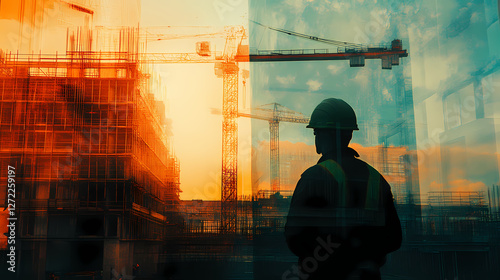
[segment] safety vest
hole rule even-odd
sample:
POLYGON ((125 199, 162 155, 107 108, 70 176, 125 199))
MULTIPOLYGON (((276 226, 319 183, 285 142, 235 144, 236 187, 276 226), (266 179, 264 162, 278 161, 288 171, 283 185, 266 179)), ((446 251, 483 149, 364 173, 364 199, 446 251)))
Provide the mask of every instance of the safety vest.
POLYGON ((369 171, 369 175, 367 185, 364 208, 350 208, 347 204, 348 192, 346 182, 346 176, 341 166, 335 161, 330 159, 317 164, 320 166, 330 174, 331 174, 336 181, 338 186, 337 198, 338 204, 335 213, 337 226, 371 225, 382 225, 385 223, 384 214, 380 200, 380 176, 379 172, 369 165, 366 165, 369 171))
MULTIPOLYGON (((336 161, 330 159, 322 162, 318 164, 320 166, 331 174, 337 182, 339 191, 338 193, 339 199, 340 207, 346 207, 347 195, 346 176, 342 168, 336 161)), ((379 190, 380 175, 374 168, 369 165, 367 165, 369 172, 368 185, 365 200, 365 209, 377 209, 379 205, 379 198, 380 194, 379 190)))

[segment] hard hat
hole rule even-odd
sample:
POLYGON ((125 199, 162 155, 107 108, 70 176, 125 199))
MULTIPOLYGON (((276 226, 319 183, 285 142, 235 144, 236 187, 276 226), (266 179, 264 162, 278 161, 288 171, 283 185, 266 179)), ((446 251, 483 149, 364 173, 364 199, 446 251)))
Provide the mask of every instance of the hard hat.
POLYGON ((352 107, 344 101, 340 99, 333 98, 329 98, 322 101, 314 110, 311 116, 309 124, 308 123, 307 128, 324 128, 329 129, 352 130, 359 130, 357 125, 357 121, 355 113, 352 107))

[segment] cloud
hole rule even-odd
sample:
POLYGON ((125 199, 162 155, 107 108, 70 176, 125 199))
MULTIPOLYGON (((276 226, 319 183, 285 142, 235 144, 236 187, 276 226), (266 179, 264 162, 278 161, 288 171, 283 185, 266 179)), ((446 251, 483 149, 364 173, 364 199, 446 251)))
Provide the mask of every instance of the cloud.
POLYGON ((464 192, 487 191, 487 187, 485 183, 480 181, 476 182, 467 179, 458 179, 448 182, 448 186, 446 186, 442 183, 438 183, 434 180, 429 186, 430 191, 464 192))
MULTIPOLYGON (((498 170, 497 161, 500 156, 498 153, 491 153, 491 147, 487 145, 474 147, 446 146, 447 145, 437 146, 427 147, 429 148, 419 147, 418 154, 419 182, 423 200, 427 200, 426 193, 430 191, 450 191, 454 192, 463 191, 486 191, 488 186, 494 184, 498 184, 498 170)), ((440 145, 436 142, 435 145, 440 145)))
POLYGON ((349 3, 341 2, 334 1, 331 5, 332 10, 336 12, 341 12, 345 10, 350 8, 350 4, 349 3))
POLYGON ((387 88, 384 88, 382 92, 383 93, 383 97, 385 101, 393 101, 393 98, 391 94, 388 90, 387 88))
POLYGON ((365 69, 367 68, 363 68, 358 71, 356 75, 353 79, 354 82, 362 86, 367 86, 369 79, 369 75, 368 70, 365 69))
MULTIPOLYGON (((334 1, 325 0, 321 0, 323 1, 315 1, 311 6, 314 10, 320 14, 335 12, 339 13, 340 12, 344 12, 350 8, 351 4, 350 3, 346 3, 333 0, 334 1)), ((313 2, 313 0, 307 0, 307 2, 313 2)))
POLYGON ((276 76, 276 80, 281 84, 285 85, 294 84, 295 82, 296 77, 294 76, 289 75, 285 77, 281 76, 276 76))
MULTIPOLYGON (((489 174, 497 172, 497 166, 492 166, 491 162, 496 160, 500 155, 491 155, 485 147, 479 147, 475 149, 459 147, 446 148, 451 155, 443 158, 443 147, 432 147, 415 151, 410 151, 405 147, 397 147, 391 146, 387 148, 385 157, 392 162, 398 162, 402 155, 418 153, 418 168, 419 180, 422 202, 427 203, 428 192, 474 192, 481 191, 485 196, 489 186, 493 183, 489 174), (464 156, 467 160, 459 159, 464 156)), ((309 166, 314 164, 314 160, 318 160, 314 145, 308 145, 304 143, 291 143, 287 141, 280 141, 280 154, 285 158, 291 158, 292 154, 301 155, 303 161, 295 162, 290 166, 294 171, 288 175, 282 174, 282 181, 295 182, 288 186, 291 190, 299 178, 299 174, 309 166)), ((388 167, 397 173, 382 172, 384 165, 381 161, 380 152, 381 146, 374 146, 370 147, 352 142, 349 146, 357 151, 362 159, 383 173, 384 177, 393 187, 393 192, 403 194, 405 190, 398 187, 402 178, 397 175, 401 167, 388 167)), ((256 158, 258 168, 252 172, 260 171, 263 175, 261 183, 269 180, 269 142, 267 138, 263 141, 260 140, 256 158)), ((269 188, 269 184, 258 187, 262 189, 269 188)))
POLYGON ((328 65, 327 69, 331 72, 332 75, 336 75, 338 73, 345 68, 343 67, 345 66, 339 65, 328 65))
POLYGON ((480 21, 481 19, 481 17, 479 13, 477 12, 473 12, 471 16, 470 20, 472 23, 476 23, 480 21))
POLYGON ((316 91, 320 89, 321 89, 322 83, 316 80, 308 80, 306 84, 309 86, 309 91, 316 91))
POLYGON ((308 23, 301 18, 302 19, 297 19, 295 22, 295 24, 292 29, 293 31, 306 34, 310 33, 308 26, 308 23))
MULTIPOLYGON (((302 14, 307 4, 302 0, 285 0, 284 3, 290 7, 295 13, 296 14, 302 14)), ((312 1, 308 1, 306 2, 310 2, 312 1)))

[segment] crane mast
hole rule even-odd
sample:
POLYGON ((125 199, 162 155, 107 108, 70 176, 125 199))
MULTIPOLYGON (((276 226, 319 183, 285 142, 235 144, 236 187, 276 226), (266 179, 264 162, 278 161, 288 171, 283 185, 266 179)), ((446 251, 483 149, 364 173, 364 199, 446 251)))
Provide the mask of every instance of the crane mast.
POLYGON ((309 118, 298 112, 296 112, 288 108, 277 103, 272 103, 270 104, 266 104, 252 110, 252 113, 238 113, 239 116, 269 121, 270 139, 270 169, 271 189, 274 194, 280 191, 280 170, 279 147, 279 122, 302 123, 309 123, 309 118), (269 105, 272 108, 264 108, 269 105))
POLYGON ((238 127, 237 123, 238 113, 238 88, 239 68, 234 58, 245 32, 243 28, 231 28, 227 37, 223 57, 224 61, 215 64, 215 71, 217 76, 223 78, 223 96, 222 113, 223 117, 222 126, 222 147, 221 198, 221 233, 235 233, 237 222, 237 162, 238 140, 238 127))

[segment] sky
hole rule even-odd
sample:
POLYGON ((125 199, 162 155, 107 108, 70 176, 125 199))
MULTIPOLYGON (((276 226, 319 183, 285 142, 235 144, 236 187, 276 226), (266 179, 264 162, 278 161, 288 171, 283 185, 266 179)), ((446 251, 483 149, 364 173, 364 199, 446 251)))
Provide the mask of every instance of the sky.
MULTIPOLYGON (((315 107, 324 99, 332 97, 343 99, 351 105, 357 114, 360 131, 354 132, 353 142, 366 146, 376 146, 381 144, 376 134, 378 126, 386 125, 395 119, 397 109, 395 95, 397 75, 402 75, 407 61, 403 58, 400 66, 396 66, 393 70, 382 70, 380 60, 367 60, 365 67, 351 68, 348 61, 325 61, 254 63, 250 65, 252 82, 252 103, 256 105, 276 102, 293 110, 309 116, 315 107)), ((390 32, 394 27, 389 26, 391 12, 385 4, 368 1, 294 1, 290 0, 276 1, 250 1, 250 15, 252 20, 268 26, 281 28, 313 36, 341 41, 373 45, 388 45, 394 38, 404 39, 390 32)), ((250 22, 250 50, 283 49, 328 49, 334 53, 338 47, 276 32, 250 22)), ((311 130, 300 124, 281 124, 280 140, 295 143, 304 143, 314 146, 314 138, 311 130)), ((259 132, 266 129, 267 123, 255 120, 252 123, 253 145, 258 147, 262 139, 259 132)), ((269 156, 264 153, 254 155, 258 158, 269 156)), ((394 141, 393 145, 399 145, 401 141, 394 141)))
MULTIPOLYGON (((123 25, 140 18, 140 27, 145 28, 153 26, 188 26, 182 29, 166 28, 167 32, 197 34, 206 32, 208 26, 214 31, 230 25, 244 25, 249 32, 248 42, 252 51, 275 49, 322 49, 335 47, 275 32, 252 22, 335 40, 367 44, 387 44, 398 37, 411 55, 390 71, 381 69, 379 60, 367 61, 364 68, 350 68, 347 61, 290 62, 240 64, 241 69, 249 70, 251 76, 244 89, 240 80, 240 109, 244 110, 275 102, 308 116, 320 101, 329 97, 343 98, 355 109, 362 129, 354 134, 353 142, 367 147, 381 144, 378 131, 402 114, 405 120, 415 125, 415 147, 422 156, 419 166, 422 190, 448 190, 458 186, 471 189, 481 184, 482 188, 499 183, 498 168, 500 145, 498 123, 500 101, 496 93, 500 87, 500 75, 495 71, 500 53, 500 25, 498 21, 498 0, 415 0, 411 1, 383 0, 334 1, 330 0, 219 0, 211 1, 125 0, 82 0, 77 2, 96 11, 96 15, 92 18, 70 9, 54 0, 31 1, 43 6, 43 16, 33 18, 36 29, 47 29, 43 36, 19 36, 20 31, 30 32, 16 27, 15 16, 4 12, 19 2, 1 1, 0 31, 6 36, 0 43, 0 48, 14 51, 40 47, 49 52, 64 51, 66 41, 53 39, 66 35, 64 25, 84 25, 92 21, 96 25, 116 24, 123 25), (484 119, 475 122, 476 109, 469 100, 476 95, 475 79, 479 79, 485 93, 484 119), (411 83, 405 88, 413 94, 412 100, 397 99, 402 79, 411 83), (468 155, 462 164, 449 163, 461 153, 468 155), (493 72, 482 80, 481 70, 493 72)), ((172 122, 175 152, 181 164, 181 199, 218 199, 220 195, 221 144, 221 116, 211 114, 211 108, 222 108, 222 80, 215 76, 213 64, 154 65, 166 87, 167 113, 172 122)), ((252 157, 268 158, 268 154, 254 152, 262 143, 269 140, 268 123, 260 120, 239 119, 239 178, 240 194, 250 194, 252 181, 251 166, 252 157)), ((225 38, 148 41, 148 52, 194 52, 196 41, 211 40, 212 49, 222 51, 225 38)), ((280 140, 295 143, 313 144, 312 132, 303 125, 281 123, 280 140)), ((399 146, 404 142, 401 138, 391 137, 386 144, 399 146)))
MULTIPOLYGON (((179 160, 181 169, 181 199, 207 199, 211 200, 220 199, 220 177, 222 157, 222 117, 211 113, 212 108, 222 109, 222 79, 215 76, 214 71, 214 64, 209 64, 157 65, 156 69, 159 73, 167 87, 168 115, 172 120, 172 127, 174 135, 174 151, 179 160)), ((224 30, 224 26, 247 25, 248 19, 247 1, 169 1, 142 0, 141 13, 141 25, 144 29, 150 26, 190 26, 180 31, 191 34, 206 33, 204 26, 209 26, 216 31, 224 30)), ((239 194, 249 195, 251 191, 250 182, 250 139, 250 121, 244 119, 239 121, 239 194)), ((170 40, 148 43, 148 52, 194 53, 196 41, 209 40, 212 44, 211 48, 222 52, 225 43, 224 38, 199 38, 180 40, 170 40)), ((249 102, 243 102, 242 97, 243 86, 240 78, 240 106, 246 105, 250 106, 249 102)), ((240 64, 240 68, 248 70, 248 65, 240 64)))
MULTIPOLYGON (((252 80, 252 103, 257 105, 277 102, 291 109, 308 115, 321 100, 330 97, 343 98, 355 109, 359 123, 366 128, 354 133, 353 142, 367 147, 382 144, 374 127, 381 132, 384 126, 391 124, 403 107, 403 118, 416 128, 412 148, 418 149, 420 185, 424 201, 428 191, 486 191, 489 186, 499 183, 498 125, 493 124, 498 117, 498 101, 495 94, 499 88, 500 80, 495 72, 483 80, 485 95, 485 118, 476 120, 474 79, 482 79, 479 73, 485 69, 492 69, 499 57, 500 26, 498 20, 498 1, 494 0, 454 0, 446 1, 426 0, 404 1, 381 0, 331 1, 268 0, 249 2, 250 18, 264 25, 281 28, 314 36, 348 42, 368 44, 389 44, 394 38, 403 39, 403 48, 408 50, 410 57, 401 59, 401 65, 389 70, 381 70, 380 60, 367 61, 364 68, 350 68, 347 61, 253 63, 250 67, 252 80), (410 101, 398 97, 400 78, 410 83, 405 89, 414 96, 410 101)), ((322 49, 335 47, 275 32, 250 22, 250 50, 283 49, 322 49)), ((298 125, 290 124, 280 131, 280 140, 313 144, 312 132, 298 125)), ((255 120, 251 123, 253 132, 263 130, 267 124, 255 120)), ((390 137, 386 144, 398 146, 404 144, 401 138, 390 137)), ((259 145, 258 133, 253 133, 253 145, 259 145)))

